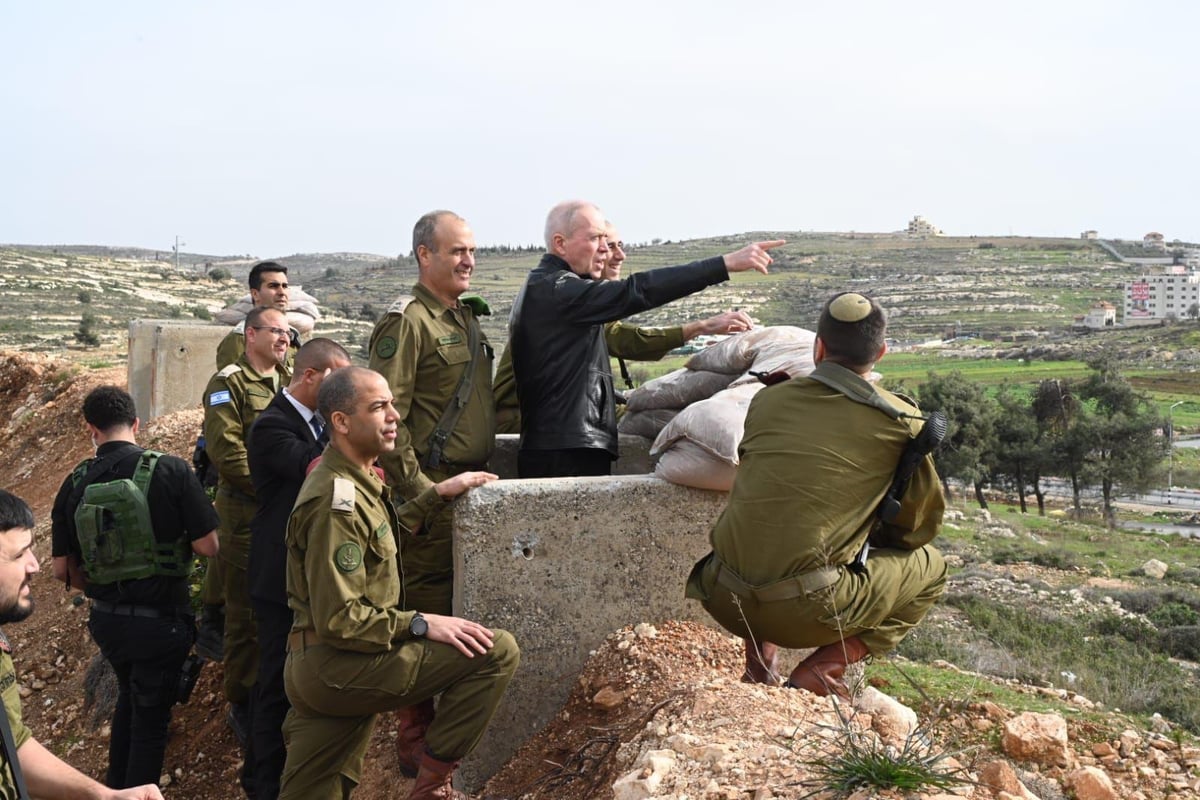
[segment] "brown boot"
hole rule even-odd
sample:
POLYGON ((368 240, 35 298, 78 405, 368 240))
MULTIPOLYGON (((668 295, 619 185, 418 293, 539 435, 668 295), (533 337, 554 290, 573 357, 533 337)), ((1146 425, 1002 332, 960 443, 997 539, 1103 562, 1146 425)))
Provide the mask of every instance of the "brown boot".
POLYGON ((408 800, 471 800, 468 796, 454 789, 451 784, 453 773, 459 762, 444 762, 435 759, 426 751, 422 756, 418 773, 408 800))
POLYGON ((406 777, 412 778, 417 776, 421 760, 425 750, 425 739, 426 733, 434 717, 434 703, 431 698, 415 705, 402 708, 397 711, 397 718, 400 725, 396 745, 397 761, 400 772, 406 777))
POLYGON ((847 666, 862 660, 869 655, 869 651, 864 643, 855 635, 841 641, 819 648, 795 668, 789 677, 786 686, 806 690, 820 696, 826 696, 832 693, 847 701, 851 700, 849 690, 842 678, 847 666))
POLYGON ((741 678, 741 682, 764 684, 775 686, 779 685, 779 676, 777 670, 777 645, 766 641, 759 643, 746 638, 745 643, 745 656, 746 666, 741 678))

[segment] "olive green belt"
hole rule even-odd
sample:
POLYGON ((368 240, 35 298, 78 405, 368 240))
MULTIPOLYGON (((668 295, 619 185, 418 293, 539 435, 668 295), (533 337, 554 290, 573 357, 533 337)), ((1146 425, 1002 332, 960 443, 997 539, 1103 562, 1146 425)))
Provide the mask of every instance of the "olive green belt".
POLYGON ((307 630, 289 632, 287 639, 287 651, 292 652, 299 651, 320 643, 315 631, 307 630))
POLYGON ((739 596, 753 599, 759 602, 774 602, 791 599, 813 593, 827 588, 837 582, 840 576, 840 570, 836 567, 825 567, 791 576, 763 586, 752 586, 744 581, 724 564, 714 553, 713 557, 717 563, 716 582, 739 596))

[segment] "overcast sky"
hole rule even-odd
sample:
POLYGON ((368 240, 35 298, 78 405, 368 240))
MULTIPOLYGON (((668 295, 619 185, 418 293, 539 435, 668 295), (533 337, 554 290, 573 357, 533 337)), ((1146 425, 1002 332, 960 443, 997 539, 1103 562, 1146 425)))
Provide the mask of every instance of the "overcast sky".
POLYGON ((296 2, 46 2, 6 2, 0 12, 0 242, 125 245, 169 249, 178 233, 189 252, 274 256, 317 251, 409 252, 412 223, 427 209, 447 207, 469 218, 479 244, 539 242, 546 210, 559 200, 580 196, 597 202, 627 240, 687 238, 756 230, 893 231, 920 213, 951 235, 1073 235, 1092 227, 1108 238, 1136 238, 1154 229, 1173 239, 1200 241, 1200 67, 1195 56, 1200 4, 1188 2, 707 2, 296 2))

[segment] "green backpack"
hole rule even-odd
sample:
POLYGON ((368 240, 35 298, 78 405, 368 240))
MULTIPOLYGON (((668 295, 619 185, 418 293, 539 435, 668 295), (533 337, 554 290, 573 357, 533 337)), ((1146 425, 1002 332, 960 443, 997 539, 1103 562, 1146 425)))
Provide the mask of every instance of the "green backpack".
MULTIPOLYGON (((192 561, 190 547, 184 542, 159 543, 155 538, 146 497, 149 485, 161 453, 147 450, 141 454, 133 477, 87 485, 74 515, 75 526, 88 582, 103 585, 156 576, 184 577, 191 573, 192 561)), ((77 487, 95 461, 90 459, 78 465, 72 474, 73 483, 77 487)))

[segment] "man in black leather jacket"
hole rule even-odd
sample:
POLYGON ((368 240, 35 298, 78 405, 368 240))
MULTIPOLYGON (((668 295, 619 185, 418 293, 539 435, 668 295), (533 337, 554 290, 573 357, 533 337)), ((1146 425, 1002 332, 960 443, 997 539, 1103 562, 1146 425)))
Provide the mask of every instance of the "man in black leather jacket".
POLYGON ((754 243, 732 253, 684 265, 644 271, 618 281, 599 280, 608 255, 604 215, 595 205, 580 200, 557 204, 548 214, 545 231, 547 252, 528 277, 513 306, 510 322, 510 343, 521 409, 522 428, 517 473, 523 478, 607 475, 617 454, 617 424, 611 366, 602 325, 662 305, 728 279, 730 274, 753 269, 765 274, 772 259, 768 251, 785 243, 783 239, 754 243))

